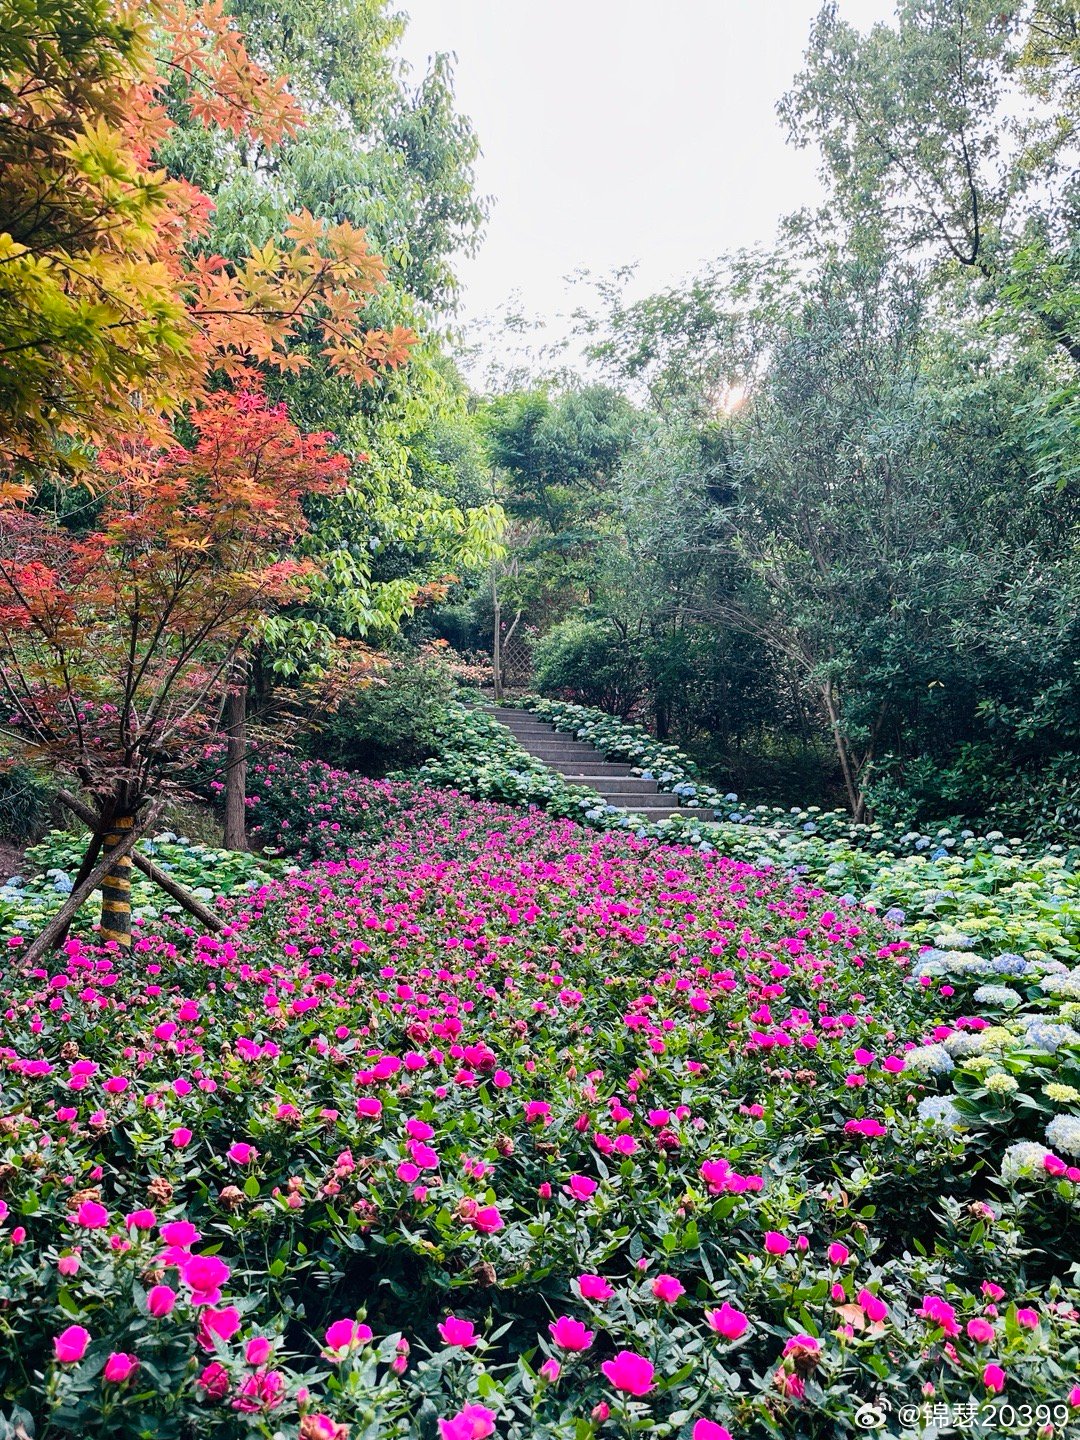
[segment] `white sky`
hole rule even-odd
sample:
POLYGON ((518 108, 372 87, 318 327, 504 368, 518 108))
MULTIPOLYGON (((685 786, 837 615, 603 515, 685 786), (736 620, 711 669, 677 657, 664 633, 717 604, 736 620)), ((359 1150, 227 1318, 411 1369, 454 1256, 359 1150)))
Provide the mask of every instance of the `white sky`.
MULTIPOLYGON (((581 267, 600 273, 638 261, 634 293, 648 293, 679 281, 706 261, 738 247, 769 243, 780 215, 820 200, 816 154, 788 146, 773 108, 799 67, 818 0, 452 0, 400 0, 411 17, 402 53, 419 71, 437 50, 455 53, 458 107, 474 121, 484 151, 479 168, 479 189, 494 199, 486 240, 475 259, 462 262, 464 321, 491 315, 517 291, 525 313, 553 318, 569 303, 563 277, 581 267)), ((841 0, 842 15, 862 28, 892 16, 892 0, 841 0)))

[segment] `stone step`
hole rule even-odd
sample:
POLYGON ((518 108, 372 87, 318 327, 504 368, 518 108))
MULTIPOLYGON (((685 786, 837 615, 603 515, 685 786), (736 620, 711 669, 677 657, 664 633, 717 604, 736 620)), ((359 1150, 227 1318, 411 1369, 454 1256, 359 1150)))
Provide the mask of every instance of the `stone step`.
POLYGON ((573 778, 574 783, 603 792, 628 792, 645 794, 658 793, 657 782, 632 775, 613 774, 609 771, 602 772, 597 770, 589 774, 576 774, 573 778))
MULTIPOLYGON (((569 780, 579 780, 586 784, 585 776, 596 778, 597 766, 596 762, 584 765, 576 761, 556 761, 549 766, 569 780)), ((628 763, 614 762, 600 762, 604 768, 604 773, 613 776, 630 776, 633 768, 628 763)))

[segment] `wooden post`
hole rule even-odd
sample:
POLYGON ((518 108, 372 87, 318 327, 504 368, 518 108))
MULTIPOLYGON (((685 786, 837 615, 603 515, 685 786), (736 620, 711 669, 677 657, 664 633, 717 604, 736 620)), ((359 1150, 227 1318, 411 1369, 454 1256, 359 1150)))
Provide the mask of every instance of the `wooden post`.
POLYGON ((492 593, 494 618, 493 641, 493 661, 494 695, 496 702, 502 701, 503 692, 502 677, 501 630, 501 610, 498 589, 496 566, 492 566, 492 593))

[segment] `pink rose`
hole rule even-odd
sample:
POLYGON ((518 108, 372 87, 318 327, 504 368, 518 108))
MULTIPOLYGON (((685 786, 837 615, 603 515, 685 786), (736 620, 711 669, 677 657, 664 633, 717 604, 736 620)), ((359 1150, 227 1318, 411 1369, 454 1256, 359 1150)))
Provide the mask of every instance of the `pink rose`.
POLYGON ((168 1285, 159 1284, 152 1287, 147 1293, 147 1304, 149 1313, 156 1318, 162 1318, 168 1316, 173 1309, 177 1298, 176 1292, 168 1285))
POLYGON ((136 1356, 122 1352, 112 1352, 108 1358, 105 1365, 103 1374, 106 1381, 119 1384, 127 1380, 135 1371, 140 1363, 136 1356))
POLYGON ((228 1341, 240 1328, 240 1315, 235 1307, 216 1309, 208 1305, 201 1312, 198 1331, 198 1342, 204 1350, 212 1352, 215 1347, 215 1341, 228 1341))
POLYGON ((82 1359, 90 1342, 90 1334, 83 1326, 71 1325, 54 1338, 54 1351, 56 1360, 61 1363, 76 1363, 82 1359))
POLYGON ((887 1304, 867 1289, 863 1287, 858 1293, 857 1302, 872 1323, 881 1323, 889 1313, 887 1304))
POLYGON ((692 1434, 692 1440, 732 1440, 731 1432, 725 1427, 711 1420, 703 1418, 696 1421, 692 1434))
POLYGON ((598 1188, 598 1182, 584 1175, 575 1174, 570 1177, 569 1183, 565 1188, 572 1198, 579 1201, 588 1201, 598 1188))
POLYGON ((595 1332, 587 1329, 584 1323, 571 1317, 561 1316, 549 1324, 549 1330, 555 1345, 561 1349, 574 1352, 581 1352, 590 1348, 594 1340, 595 1332))
POLYGON ((79 1207, 74 1218, 74 1223, 88 1229, 106 1228, 109 1223, 109 1212, 104 1206, 94 1201, 84 1201, 79 1207))
POLYGON ((656 1277, 652 1283, 651 1290, 654 1297, 661 1302, 667 1304, 674 1304, 685 1292, 685 1288, 676 1277, 666 1274, 661 1274, 656 1277))
POLYGON ((439 1418, 440 1440, 485 1440, 494 1433, 495 1425, 495 1417, 494 1412, 478 1404, 469 1404, 458 1415, 450 1419, 439 1418))
POLYGON ((707 1312, 707 1319, 713 1330, 725 1340, 734 1341, 744 1334, 749 1324, 747 1315, 725 1302, 718 1309, 707 1312))
POLYGON ((193 1133, 188 1127, 178 1127, 173 1130, 171 1137, 171 1142, 174 1147, 179 1149, 184 1148, 191 1143, 193 1137, 193 1133))
POLYGON ((196 1380, 195 1384, 204 1391, 208 1398, 219 1400, 224 1398, 229 1393, 229 1378, 227 1370, 221 1363, 215 1361, 205 1367, 196 1380))
POLYGON ((994 1363, 986 1364, 983 1374, 983 1383, 992 1394, 998 1394, 1005 1389, 1006 1375, 1004 1370, 998 1365, 994 1363))
POLYGON ((614 1295, 614 1290, 604 1277, 591 1274, 583 1274, 578 1276, 577 1282, 582 1299, 598 1301, 606 1301, 614 1295))
POLYGON ((995 1333, 993 1325, 989 1322, 980 1318, 974 1318, 967 1323, 966 1330, 969 1337, 977 1343, 987 1343, 993 1340, 995 1333))
POLYGON ((156 1215, 152 1209, 140 1209, 129 1213, 125 1218, 125 1227, 129 1229, 150 1230, 156 1223, 156 1215))
POLYGON ((764 1239, 764 1248, 767 1253, 778 1256, 786 1254, 791 1249, 791 1242, 783 1233, 774 1231, 766 1231, 764 1239))
POLYGON ((264 1364, 270 1357, 272 1349, 270 1340, 266 1337, 258 1336, 249 1339, 245 1348, 245 1359, 247 1364, 257 1366, 264 1364))
POLYGON ((349 1319, 342 1319, 330 1324, 325 1333, 325 1342, 327 1349, 337 1357, 356 1346, 366 1344, 372 1340, 373 1333, 368 1325, 349 1319))
POLYGON ((503 1228, 504 1223, 496 1205, 490 1205, 477 1208, 471 1219, 471 1226, 481 1234, 492 1234, 503 1228))
POLYGON ((242 1166, 251 1163, 258 1157, 259 1151, 249 1143, 243 1142, 234 1142, 229 1148, 227 1154, 229 1159, 235 1163, 242 1166))
POLYGON ((603 1363, 601 1367, 603 1373, 615 1389, 637 1396, 643 1396, 652 1390, 654 1382, 654 1367, 646 1358, 631 1351, 622 1350, 611 1360, 603 1363))
POLYGON ((464 1320, 452 1315, 448 1315, 445 1321, 440 1323, 438 1327, 439 1332, 445 1344, 464 1348, 473 1346, 477 1343, 480 1337, 476 1334, 473 1322, 464 1320))
POLYGON ((835 1266, 840 1266, 845 1265, 849 1257, 850 1252, 847 1246, 840 1242, 833 1242, 828 1246, 827 1256, 830 1263, 835 1266))

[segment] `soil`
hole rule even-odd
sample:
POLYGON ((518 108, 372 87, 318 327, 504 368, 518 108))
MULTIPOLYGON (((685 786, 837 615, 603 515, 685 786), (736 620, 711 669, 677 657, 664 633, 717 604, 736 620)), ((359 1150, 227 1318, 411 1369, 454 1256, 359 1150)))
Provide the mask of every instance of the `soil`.
POLYGON ((24 860, 25 849, 4 841, 0 841, 0 883, 14 875, 21 873, 24 860))

